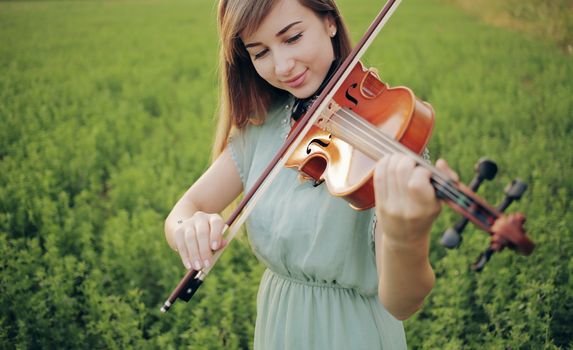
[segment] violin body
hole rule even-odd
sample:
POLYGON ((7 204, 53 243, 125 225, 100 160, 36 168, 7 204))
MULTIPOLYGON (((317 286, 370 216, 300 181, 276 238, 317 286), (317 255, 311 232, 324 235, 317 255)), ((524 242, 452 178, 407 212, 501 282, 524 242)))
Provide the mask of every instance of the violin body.
MULTIPOLYGON (((434 112, 431 105, 418 99, 408 87, 390 87, 379 79, 374 70, 365 68, 358 62, 334 96, 334 101, 342 108, 355 113, 378 129, 399 142, 415 153, 422 154, 430 138, 434 123, 434 112)), ((313 180, 317 183, 325 182, 331 194, 342 197, 355 209, 362 210, 374 207, 373 170, 377 161, 341 138, 333 135, 328 131, 314 125, 284 166, 297 169, 303 179, 313 180)))

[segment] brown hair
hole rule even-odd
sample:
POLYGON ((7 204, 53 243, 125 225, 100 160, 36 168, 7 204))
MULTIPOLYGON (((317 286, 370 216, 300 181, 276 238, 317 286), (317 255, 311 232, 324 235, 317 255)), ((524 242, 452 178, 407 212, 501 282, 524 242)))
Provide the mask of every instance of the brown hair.
MULTIPOLYGON (((258 75, 240 38, 240 34, 252 34, 260 25, 273 6, 281 0, 220 0, 218 10, 218 27, 220 38, 219 65, 220 83, 220 96, 219 117, 213 150, 213 160, 226 148, 227 139, 232 128, 241 128, 249 123, 262 124, 268 109, 275 100, 285 92, 272 86, 258 75)), ((337 7, 333 0, 296 0, 302 5, 312 10, 321 18, 330 16, 335 20, 337 34, 332 40, 335 58, 342 59, 346 58, 351 50, 350 36, 337 7)))

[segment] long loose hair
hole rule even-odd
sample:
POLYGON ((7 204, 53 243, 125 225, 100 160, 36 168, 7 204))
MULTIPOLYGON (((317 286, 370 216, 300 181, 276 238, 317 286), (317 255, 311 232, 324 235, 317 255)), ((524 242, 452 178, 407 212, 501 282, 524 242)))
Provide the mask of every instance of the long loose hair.
POLYGON ((329 16, 335 21, 337 33, 332 39, 335 58, 343 60, 347 57, 351 50, 351 43, 348 30, 334 1, 330 0, 220 0, 218 8, 218 28, 220 40, 219 58, 220 91, 219 116, 212 153, 214 160, 225 149, 230 132, 234 128, 241 129, 249 123, 262 124, 267 113, 273 102, 286 92, 271 85, 259 76, 254 67, 242 41, 240 35, 250 35, 256 31, 266 16, 279 1, 298 1, 302 5, 312 10, 321 19, 329 16))

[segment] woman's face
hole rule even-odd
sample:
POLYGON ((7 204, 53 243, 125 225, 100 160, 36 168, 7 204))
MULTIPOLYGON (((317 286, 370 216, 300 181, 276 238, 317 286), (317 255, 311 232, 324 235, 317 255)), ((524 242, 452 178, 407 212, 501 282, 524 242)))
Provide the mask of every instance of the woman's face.
POLYGON ((303 6, 296 0, 280 0, 264 19, 259 28, 249 36, 240 36, 250 56, 257 73, 270 84, 280 89, 288 91, 297 98, 305 98, 310 96, 318 89, 325 77, 334 58, 331 36, 337 31, 334 21, 329 17, 321 19, 310 9, 303 6))

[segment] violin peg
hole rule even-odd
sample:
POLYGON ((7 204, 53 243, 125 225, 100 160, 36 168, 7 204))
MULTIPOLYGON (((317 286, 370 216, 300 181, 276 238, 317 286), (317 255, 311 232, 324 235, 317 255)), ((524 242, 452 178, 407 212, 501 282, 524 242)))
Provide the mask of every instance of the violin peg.
POLYGON ((521 179, 514 179, 508 184, 504 190, 505 195, 513 199, 514 200, 519 200, 527 189, 528 185, 520 180, 521 179))
POLYGON ((514 179, 505 187, 504 192, 505 196, 503 202, 496 208, 500 211, 503 212, 512 202, 516 200, 520 200, 523 194, 527 189, 527 184, 518 179, 514 179))
MULTIPOLYGON (((486 158, 482 158, 475 164, 474 169, 476 173, 469 186, 472 191, 476 192, 484 180, 491 180, 497 175, 497 167, 496 163, 486 158)), ((445 231, 442 237, 441 242, 442 245, 449 249, 457 248, 461 243, 462 239, 461 235, 468 222, 468 218, 461 218, 454 226, 445 231)), ((441 191, 437 191, 438 195, 440 195, 441 191)))
POLYGON ((474 167, 476 174, 471 181, 469 185, 472 191, 477 192, 477 191, 481 184, 485 180, 491 180, 496 177, 497 171, 497 167, 496 163, 486 158, 480 158, 474 167))
POLYGON ((457 230, 453 227, 448 229, 444 232, 444 233, 441 239, 441 244, 445 247, 449 249, 453 249, 458 247, 461 243, 462 239, 462 237, 457 230))
POLYGON ((483 179, 490 180, 494 179, 497 173, 498 168, 496 163, 491 160, 487 158, 480 158, 475 166, 475 171, 478 175, 479 177, 483 179))
POLYGON ((471 269, 476 272, 481 272, 485 266, 487 262, 488 262, 495 251, 493 249, 489 248, 479 255, 475 262, 471 265, 471 269))

